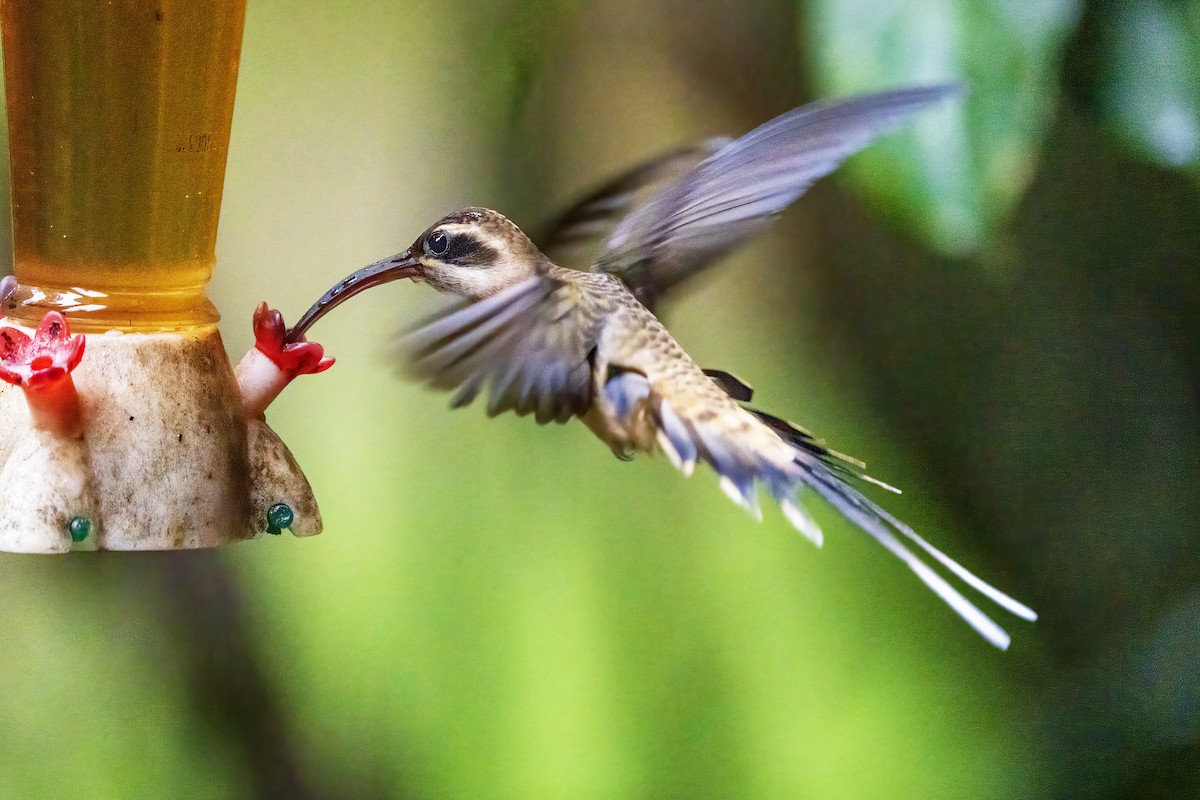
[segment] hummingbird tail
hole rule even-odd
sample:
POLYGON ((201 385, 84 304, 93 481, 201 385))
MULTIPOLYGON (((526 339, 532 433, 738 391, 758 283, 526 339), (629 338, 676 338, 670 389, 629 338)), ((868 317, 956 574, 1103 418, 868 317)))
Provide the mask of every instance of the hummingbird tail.
POLYGON ((988 584, 919 536, 914 530, 862 494, 849 481, 858 477, 891 488, 862 474, 863 463, 829 450, 810 434, 773 416, 738 406, 734 416, 706 414, 702 411, 682 415, 667 401, 652 395, 650 406, 658 426, 657 444, 682 471, 689 475, 697 460, 708 462, 720 476, 720 486, 731 499, 759 518, 758 486, 766 487, 794 528, 819 547, 823 540, 821 529, 796 498, 806 489, 816 493, 900 560, 939 597, 991 644, 1003 650, 1009 646, 1010 636, 908 545, 914 546, 975 591, 1015 616, 1032 621, 1038 616, 1033 610, 988 584))
POLYGON ((903 540, 907 540, 977 592, 1010 613, 1030 621, 1037 620, 1036 612, 982 580, 917 534, 913 529, 873 502, 820 461, 806 453, 796 459, 802 470, 801 485, 813 490, 851 521, 904 563, 919 579, 987 640, 1000 649, 1007 649, 1011 638, 1004 630, 907 546, 903 540))

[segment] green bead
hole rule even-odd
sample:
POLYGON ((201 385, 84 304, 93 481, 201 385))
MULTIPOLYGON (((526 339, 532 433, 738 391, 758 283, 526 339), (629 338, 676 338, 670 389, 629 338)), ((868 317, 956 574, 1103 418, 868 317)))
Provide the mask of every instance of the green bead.
POLYGON ((293 510, 287 505, 283 503, 276 503, 269 508, 267 512, 267 524, 266 533, 273 535, 279 535, 283 529, 290 528, 294 521, 295 516, 293 510))
POLYGON ((77 543, 85 540, 90 533, 91 527, 90 521, 86 517, 80 516, 75 516, 69 521, 68 528, 72 541, 77 543))

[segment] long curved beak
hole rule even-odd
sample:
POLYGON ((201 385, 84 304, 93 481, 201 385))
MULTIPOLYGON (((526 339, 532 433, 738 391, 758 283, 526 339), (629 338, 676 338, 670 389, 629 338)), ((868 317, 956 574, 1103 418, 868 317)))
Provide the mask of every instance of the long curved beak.
POLYGON ((419 278, 423 275, 420 264, 409 249, 401 253, 373 263, 356 271, 342 280, 330 289, 306 311, 304 315, 287 331, 286 340, 289 344, 300 340, 314 323, 331 310, 349 298, 369 288, 403 278, 419 278))

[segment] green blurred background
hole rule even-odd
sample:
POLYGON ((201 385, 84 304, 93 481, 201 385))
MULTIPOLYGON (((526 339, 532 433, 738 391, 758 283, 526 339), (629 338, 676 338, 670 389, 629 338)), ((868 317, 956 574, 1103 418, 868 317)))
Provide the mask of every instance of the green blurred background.
POLYGON ((677 336, 701 363, 747 377, 764 407, 803 423, 907 492, 880 499, 934 542, 1042 613, 1035 626, 1013 621, 1010 652, 992 650, 889 555, 823 507, 826 547, 816 551, 773 512, 760 526, 720 495, 710 473, 684 481, 663 462, 618 463, 585 430, 447 409, 446 399, 397 380, 387 352, 396 331, 440 302, 428 288, 394 285, 366 294, 313 332, 339 362, 333 372, 299 381, 271 408, 270 420, 305 467, 322 504, 327 532, 316 539, 271 538, 212 553, 1 557, 0 785, 6 798, 1146 798, 1200 796, 1200 272, 1200 2, 1078 2, 1071 0, 504 2, 252 1, 248 10, 213 294, 231 354, 250 347, 250 309, 265 298, 292 319, 341 274, 405 246, 437 217, 467 203, 495 206, 530 228, 614 170, 696 137, 739 133, 803 101, 880 87, 959 79, 970 93, 822 182, 775 226, 664 309, 677 336))

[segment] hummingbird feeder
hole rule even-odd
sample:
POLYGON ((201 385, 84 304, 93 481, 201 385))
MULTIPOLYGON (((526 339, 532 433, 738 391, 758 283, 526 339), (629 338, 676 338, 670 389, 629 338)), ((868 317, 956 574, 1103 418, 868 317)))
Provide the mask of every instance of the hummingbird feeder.
POLYGON ((131 0, 55 2, 0 0, 13 210, 14 275, 0 283, 0 506, 0 551, 45 553, 79 550, 157 550, 211 547, 288 528, 299 537, 321 532, 321 518, 307 480, 281 439, 265 424, 264 409, 293 377, 330 367, 318 343, 287 342, 280 314, 261 305, 252 317, 256 343, 235 369, 229 363, 216 323, 219 316, 204 292, 211 279, 246 0, 131 0))

